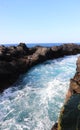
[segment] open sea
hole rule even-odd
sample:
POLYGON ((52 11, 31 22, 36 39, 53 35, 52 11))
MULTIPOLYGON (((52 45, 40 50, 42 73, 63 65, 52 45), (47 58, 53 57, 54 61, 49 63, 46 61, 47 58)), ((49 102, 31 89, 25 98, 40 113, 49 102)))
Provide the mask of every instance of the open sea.
MULTIPOLYGON (((32 48, 30 47, 35 47, 37 45, 45 47, 58 46, 64 43, 24 43, 28 46, 26 47, 32 48)), ((3 44, 1 45, 10 46, 14 46, 12 45, 16 46, 20 44, 18 43, 14 43, 12 44, 3 44)), ((78 43, 77 42, 77 44, 78 44, 78 43)))
MULTIPOLYGON (((37 45, 41 46, 46 47, 59 46, 65 43, 26 43, 27 47, 32 48, 30 47, 35 47, 37 45)), ((12 44, 3 44, 1 45, 10 46, 16 46, 20 44, 18 43, 14 43, 12 44)), ((76 43, 76 44, 80 44, 80 43, 76 43)))
MULTIPOLYGON (((78 53, 78 55, 66 56, 64 58, 60 58, 53 60, 49 60, 41 64, 37 65, 29 70, 27 74, 26 72, 25 74, 20 76, 18 80, 14 85, 7 89, 2 93, 0 95, 0 130, 50 130, 52 126, 58 119, 60 110, 64 102, 66 92, 69 86, 70 80, 74 75, 76 71, 76 62, 79 55, 78 53)), ((45 46, 54 46, 49 44, 50 45, 45 44, 45 46)), ((30 44, 29 47, 33 47, 34 46, 30 44)))

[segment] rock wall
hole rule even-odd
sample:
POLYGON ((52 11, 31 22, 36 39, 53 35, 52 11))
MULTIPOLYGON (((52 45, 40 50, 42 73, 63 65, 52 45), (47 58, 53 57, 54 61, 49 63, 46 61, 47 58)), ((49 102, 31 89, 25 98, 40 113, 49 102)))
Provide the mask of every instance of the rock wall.
MULTIPOLYGON (((56 130, 54 129, 59 130, 64 130, 62 129, 66 130, 70 130, 68 129, 72 130, 75 129, 73 130, 77 129, 75 128, 77 123, 76 124, 79 115, 79 111, 77 110, 78 108, 77 106, 76 108, 76 103, 77 105, 80 101, 80 56, 79 56, 77 61, 76 64, 76 72, 74 76, 70 81, 70 88, 69 88, 67 93, 67 97, 66 101, 61 110, 59 119, 57 120, 59 121, 58 124, 57 123, 54 124, 51 130, 56 130), (77 112, 78 111, 78 114, 73 114, 77 112), (61 118, 63 117, 63 122, 61 118), (77 97, 76 99, 76 95, 78 95, 77 97), (72 119, 72 123, 70 122, 72 119), (74 122, 73 124, 73 120, 75 120, 74 122), (55 124, 57 124, 56 127, 55 124), (68 124, 67 125, 67 126, 64 125, 68 124), (71 101, 71 105, 70 103, 71 101), (72 108, 73 106, 73 110, 72 108), (63 129, 62 127, 63 125, 63 129), (73 98, 70 98, 71 97, 73 98), (73 116, 74 115, 76 116, 73 116)), ((79 119, 78 123, 79 121, 79 125, 80 124, 79 120, 80 121, 79 119)))
MULTIPOLYGON (((66 55, 74 55, 80 53, 80 45, 74 44, 64 44, 59 46, 49 47, 45 47, 37 46, 32 48, 28 48, 24 43, 20 43, 18 46, 14 46, 6 47, 2 45, 1 47, 0 45, 0 92, 1 92, 5 89, 11 85, 18 79, 19 75, 24 73, 28 71, 29 69, 35 65, 43 62, 50 59, 53 59, 65 56, 66 55)), ((77 70, 79 68, 78 66, 77 70)))
POLYGON ((73 91, 74 90, 76 93, 80 93, 80 57, 79 55, 76 65, 77 65, 76 72, 74 76, 70 81, 70 89, 71 87, 73 91))

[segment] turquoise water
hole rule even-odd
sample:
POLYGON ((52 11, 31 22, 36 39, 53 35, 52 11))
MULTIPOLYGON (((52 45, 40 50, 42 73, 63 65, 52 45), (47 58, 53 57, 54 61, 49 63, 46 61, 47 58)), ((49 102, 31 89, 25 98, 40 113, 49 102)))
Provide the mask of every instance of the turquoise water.
POLYGON ((0 94, 0 130, 50 130, 54 122, 57 121, 59 115, 60 109, 63 104, 65 96, 65 94, 69 86, 70 77, 71 79, 74 75, 76 70, 76 63, 77 57, 80 55, 76 55, 74 56, 68 56, 64 58, 60 58, 56 60, 51 60, 47 61, 42 64, 38 65, 34 67, 27 73, 20 77, 16 84, 13 85, 13 87, 8 89, 3 92, 5 93, 0 94))

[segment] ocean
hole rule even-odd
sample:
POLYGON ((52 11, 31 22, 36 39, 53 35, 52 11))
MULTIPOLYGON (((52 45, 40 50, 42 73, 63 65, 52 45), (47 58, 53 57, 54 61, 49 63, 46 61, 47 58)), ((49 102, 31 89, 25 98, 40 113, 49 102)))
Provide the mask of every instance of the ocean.
MULTIPOLYGON (((36 45, 39 46, 37 45, 41 46, 46 47, 59 46, 65 43, 24 43, 28 46, 26 47, 32 48, 30 47, 35 47, 36 45)), ((9 44, 11 43, 7 44, 9 43, 3 44, 5 43, 1 44, 1 45, 10 46, 16 46, 20 44, 18 43, 13 43, 9 44)), ((80 43, 76 43, 76 44, 80 44, 80 43)), ((67 44, 67 43, 66 42, 66 44, 67 44)))
MULTIPOLYGON (((47 47, 58 46, 64 43, 25 43, 27 47, 32 48, 30 47, 35 47, 36 45, 39 46, 47 47)), ((20 44, 18 43, 8 43, 10 44, 6 43, 7 44, 2 43, 4 44, 0 44, 6 46, 7 47, 12 46, 16 46, 20 44)), ((77 42, 77 44, 78 44, 78 43, 77 42)))
POLYGON ((70 56, 65 56, 64 58, 60 58, 53 60, 49 60, 41 64, 37 65, 32 68, 26 73, 25 74, 20 76, 17 82, 9 88, 4 91, 4 92, 0 94, 0 130, 50 130, 53 124, 57 121, 59 116, 60 110, 64 102, 66 92, 69 87, 70 80, 74 75, 76 71, 76 62, 79 55, 78 53, 78 55, 70 56))

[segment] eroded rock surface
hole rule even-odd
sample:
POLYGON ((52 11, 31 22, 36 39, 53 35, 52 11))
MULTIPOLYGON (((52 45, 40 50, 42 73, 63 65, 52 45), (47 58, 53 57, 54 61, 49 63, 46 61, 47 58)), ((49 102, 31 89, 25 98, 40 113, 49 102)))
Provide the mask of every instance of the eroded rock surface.
MULTIPOLYGON (((50 59, 53 59, 65 56, 66 55, 74 55, 80 53, 80 45, 74 44, 64 44, 59 46, 49 47, 45 47, 37 46, 32 48, 28 48, 24 43, 21 43, 17 46, 9 46, 11 47, 0 46, 0 92, 7 88, 8 87, 12 84, 18 79, 19 75, 24 73, 28 71, 29 69, 35 65, 43 62, 50 59)), ((80 68, 78 64, 78 66, 78 71, 80 68)))
POLYGON ((70 82, 70 86, 76 93, 80 93, 80 57, 79 55, 76 65, 77 65, 76 72, 74 76, 71 80, 70 82))
MULTIPOLYGON (((59 119, 58 120, 58 124, 56 128, 56 130, 67 130, 71 129, 69 130, 74 130, 79 128, 80 130, 80 124, 79 126, 80 122, 80 119, 77 123, 77 119, 79 119, 80 116, 79 113, 80 115, 80 56, 79 56, 77 61, 76 64, 76 72, 74 76, 70 81, 70 86, 67 93, 67 99, 63 106, 61 110, 59 119)), ((54 126, 56 125, 54 124, 51 130, 55 130, 54 126)))

